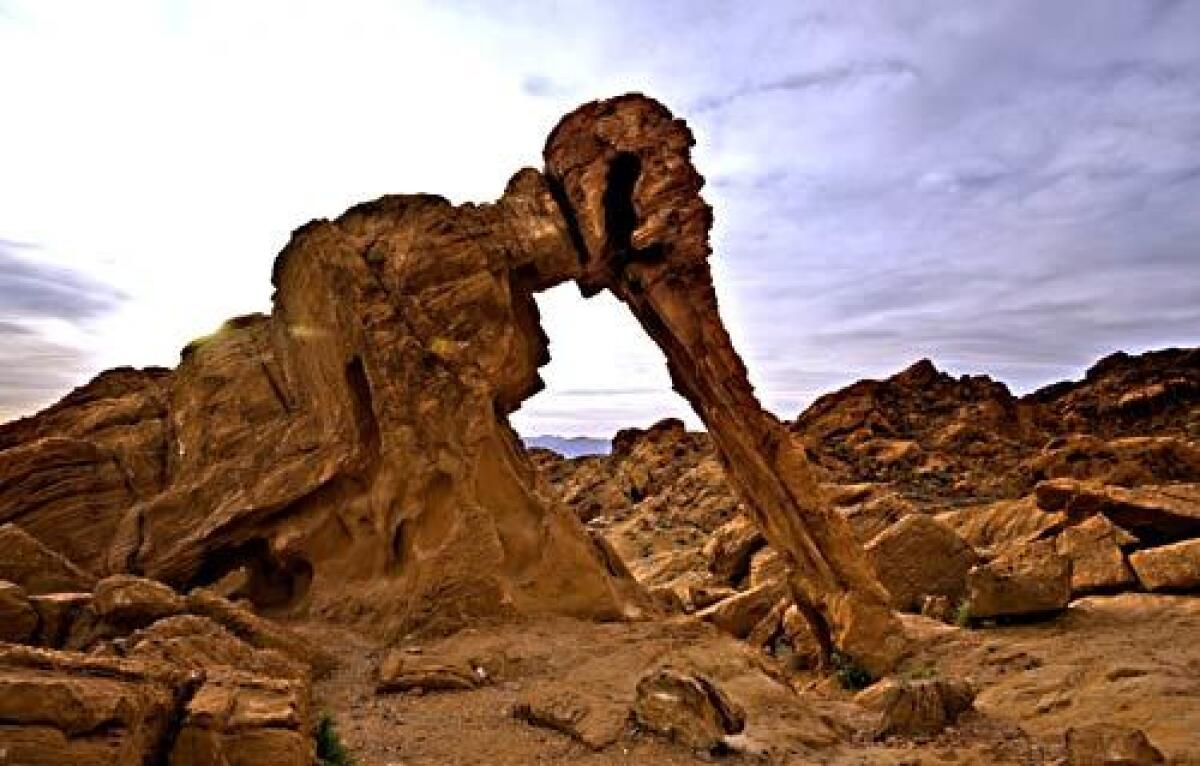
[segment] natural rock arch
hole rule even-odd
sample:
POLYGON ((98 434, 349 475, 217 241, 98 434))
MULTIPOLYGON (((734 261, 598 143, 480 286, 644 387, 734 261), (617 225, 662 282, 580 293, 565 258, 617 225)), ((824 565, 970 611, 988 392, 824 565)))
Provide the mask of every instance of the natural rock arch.
POLYGON ((42 414, 0 428, 0 475, 17 479, 8 486, 44 488, 70 482, 81 492, 0 492, 0 522, 17 521, 93 570, 140 572, 180 586, 202 584, 242 567, 273 609, 346 621, 392 636, 550 611, 609 620, 635 616, 647 606, 644 595, 616 557, 565 509, 537 492, 533 469, 506 417, 542 386, 537 369, 549 359, 533 293, 572 279, 586 296, 607 288, 627 305, 667 358, 672 381, 710 429, 729 477, 768 539, 790 563, 790 587, 817 634, 878 674, 890 668, 901 649, 899 626, 846 524, 824 506, 801 450, 758 403, 719 316, 708 264, 711 211, 699 195, 703 180, 690 162, 691 132, 658 102, 631 95, 583 106, 560 121, 545 145, 546 171, 520 170, 495 204, 454 206, 434 195, 388 196, 298 229, 275 263, 273 312, 231 320, 221 331, 186 348, 176 370, 108 372, 42 414), (84 544, 73 529, 85 513, 100 536, 84 544))
POLYGON ((708 263, 712 211, 699 194, 704 181, 691 162, 692 132, 659 103, 636 94, 585 105, 563 118, 549 136, 545 150, 546 172, 568 215, 583 264, 577 282, 586 295, 607 288, 626 304, 664 353, 675 389, 688 400, 711 434, 728 477, 770 543, 784 556, 790 572, 789 583, 794 599, 827 651, 835 645, 877 674, 890 669, 904 650, 904 638, 883 591, 845 521, 825 504, 801 447, 792 441, 786 429, 757 402, 743 364, 722 324, 708 263))

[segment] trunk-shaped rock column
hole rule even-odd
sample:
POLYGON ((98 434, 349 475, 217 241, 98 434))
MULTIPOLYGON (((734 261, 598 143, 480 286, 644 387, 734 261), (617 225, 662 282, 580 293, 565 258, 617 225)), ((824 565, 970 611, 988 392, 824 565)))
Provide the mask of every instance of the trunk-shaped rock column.
POLYGON ((729 479, 769 541, 789 562, 791 593, 827 652, 835 648, 878 677, 892 669, 905 649, 904 633, 847 522, 826 505, 802 449, 777 419, 760 407, 743 365, 721 320, 708 262, 712 211, 699 194, 704 181, 689 159, 693 138, 687 126, 654 100, 635 94, 582 106, 562 120, 548 138, 545 153, 547 173, 572 226, 584 267, 578 283, 586 296, 607 288, 626 304, 665 354, 675 389, 689 401, 709 430, 729 479))

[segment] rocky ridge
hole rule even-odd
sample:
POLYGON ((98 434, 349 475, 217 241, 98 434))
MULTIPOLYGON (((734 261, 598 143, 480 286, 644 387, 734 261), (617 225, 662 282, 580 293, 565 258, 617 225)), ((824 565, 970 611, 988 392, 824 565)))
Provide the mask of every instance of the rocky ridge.
POLYGON ((772 762, 911 762, 911 752, 983 762, 1077 761, 1104 750, 1192 758, 1191 718, 1145 724, 1159 695, 1200 696, 1167 662, 1130 669, 1105 660, 1158 639, 1135 613, 1182 631, 1194 626, 1197 577, 1197 353, 1183 349, 1106 359, 1077 384, 1056 385, 1019 399, 986 377, 950 378, 925 361, 886 381, 866 381, 823 398, 791 424, 762 410, 720 319, 708 265, 710 219, 686 126, 653 100, 633 95, 585 105, 563 119, 546 142, 546 171, 519 170, 495 204, 453 206, 436 195, 388 196, 298 229, 275 263, 272 313, 239 317, 184 349, 176 369, 110 370, 39 414, 0 427, 0 761, 22 763, 310 764, 318 753, 316 706, 332 708, 364 763, 528 763, 555 749, 569 762, 619 763, 631 752, 662 764, 725 756, 772 762), (664 351, 675 384, 710 430, 690 435, 677 420, 617 435, 611 455, 568 461, 521 445, 506 418, 538 389, 548 350, 532 294, 564 281, 617 295, 664 351), (1130 681, 1116 729, 1097 712, 1104 684, 1130 681), (1053 675, 1044 659, 1056 650, 1094 665, 1097 673, 1053 675), (1029 674, 1029 686, 1010 682, 1013 668, 1029 674), (857 697, 842 689, 876 683, 857 697))

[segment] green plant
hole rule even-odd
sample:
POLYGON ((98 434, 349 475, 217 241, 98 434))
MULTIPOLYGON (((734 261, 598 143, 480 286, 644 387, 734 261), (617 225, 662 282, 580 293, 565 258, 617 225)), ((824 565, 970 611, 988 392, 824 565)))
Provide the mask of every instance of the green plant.
POLYGON ((969 600, 963 599, 957 606, 954 617, 954 622, 958 627, 967 628, 971 626, 973 622, 973 617, 969 600))
POLYGON ((835 677, 843 688, 854 691, 864 689, 875 680, 868 671, 859 665, 848 655, 835 649, 830 657, 835 677))
POLYGON ((939 673, 937 666, 931 662, 920 665, 912 666, 904 670, 901 675, 906 679, 916 681, 933 679, 938 677, 939 673))
POLYGON ((320 766, 354 766, 354 760, 349 751, 342 742, 337 732, 333 718, 328 712, 322 712, 317 725, 316 734, 317 755, 320 766))

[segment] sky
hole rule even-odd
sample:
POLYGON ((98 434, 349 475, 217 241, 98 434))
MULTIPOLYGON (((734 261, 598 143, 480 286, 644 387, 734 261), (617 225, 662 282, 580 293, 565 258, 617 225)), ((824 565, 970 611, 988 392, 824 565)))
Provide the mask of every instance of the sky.
MULTIPOLYGON (((386 193, 433 192, 458 202, 495 200, 516 168, 541 165, 543 139, 561 115, 583 102, 634 90, 651 94, 687 120, 698 138, 694 155, 715 212, 713 268, 724 317, 765 405, 791 419, 818 395, 863 377, 883 377, 924 356, 951 373, 988 373, 1020 392, 1080 374, 1104 354, 1200 342, 1200 1, 950 2, 488 1, 112 0, 0 0, 0 421, 37 410, 109 366, 175 365, 181 347, 233 315, 269 310, 271 263, 294 227, 386 193)), ((553 361, 542 371, 548 387, 512 417, 522 434, 598 435, 676 415, 697 423, 671 388, 661 355, 610 295, 583 300, 571 284, 538 296, 553 361)))

